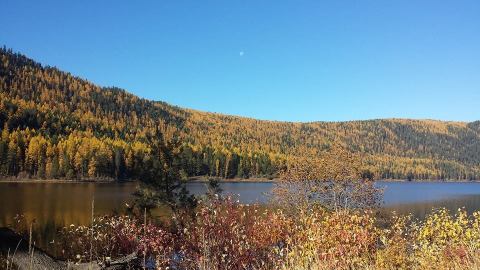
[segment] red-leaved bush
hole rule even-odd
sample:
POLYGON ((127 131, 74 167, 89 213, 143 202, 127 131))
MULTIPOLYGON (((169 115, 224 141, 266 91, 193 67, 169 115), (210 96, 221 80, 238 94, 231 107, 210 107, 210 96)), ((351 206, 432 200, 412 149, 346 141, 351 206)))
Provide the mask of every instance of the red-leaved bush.
POLYGON ((167 266, 170 264, 170 259, 175 249, 174 241, 175 237, 169 232, 163 228, 152 223, 143 224, 140 220, 131 217, 123 216, 117 216, 113 217, 102 217, 94 219, 93 226, 76 226, 72 224, 61 231, 61 235, 59 243, 62 248, 64 258, 71 260, 83 260, 88 261, 91 255, 96 260, 102 260, 106 257, 118 257, 134 253, 141 257, 154 257, 158 267, 167 266))
POLYGON ((186 224, 181 235, 183 241, 182 252, 185 258, 182 262, 182 268, 187 269, 236 269, 267 268, 274 265, 276 257, 272 253, 273 247, 280 245, 287 228, 280 222, 274 222, 277 218, 275 214, 257 205, 244 205, 233 202, 230 198, 225 199, 216 199, 200 203, 196 217, 186 224))
POLYGON ((294 215, 285 213, 278 209, 272 209, 258 205, 245 205, 234 201, 230 198, 211 198, 200 202, 192 215, 187 213, 176 215, 173 222, 167 225, 148 222, 144 224, 143 220, 125 216, 95 218, 93 226, 69 226, 62 231, 62 244, 65 257, 76 261, 79 254, 82 261, 89 260, 93 253, 93 259, 100 260, 108 256, 114 258, 135 252, 139 258, 147 258, 158 269, 197 269, 201 270, 246 269, 289 269, 297 267, 308 269, 319 264, 337 268, 345 268, 362 265, 364 259, 375 253, 378 234, 374 224, 374 219, 367 213, 358 213, 318 211, 294 215))

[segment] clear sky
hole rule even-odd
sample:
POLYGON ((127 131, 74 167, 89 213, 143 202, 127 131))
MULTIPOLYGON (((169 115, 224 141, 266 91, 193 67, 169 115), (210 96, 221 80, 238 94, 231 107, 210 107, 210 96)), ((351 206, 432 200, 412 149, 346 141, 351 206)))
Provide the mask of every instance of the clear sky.
POLYGON ((109 1, 105 0, 85 1, 42 1, 0 0, 0 43, 45 64, 54 66, 104 86, 118 86, 145 98, 165 101, 182 107, 273 120, 304 121, 326 120, 330 121, 396 117, 470 121, 480 119, 480 1, 364 0, 345 1, 339 0, 325 1, 235 0, 109 1))

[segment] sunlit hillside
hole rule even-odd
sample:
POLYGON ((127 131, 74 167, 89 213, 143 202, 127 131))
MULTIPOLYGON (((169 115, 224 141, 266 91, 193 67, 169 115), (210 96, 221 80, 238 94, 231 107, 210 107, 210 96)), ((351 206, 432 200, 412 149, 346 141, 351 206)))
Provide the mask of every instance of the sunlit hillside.
POLYGON ((122 89, 98 86, 84 79, 48 66, 44 67, 33 60, 5 48, 0 51, 0 126, 3 130, 0 145, 0 173, 9 176, 25 174, 41 178, 83 178, 88 177, 133 178, 141 168, 142 155, 149 151, 149 138, 161 135, 168 138, 179 135, 184 145, 182 149, 182 162, 186 176, 207 175, 231 178, 274 177, 283 166, 288 157, 300 152, 320 153, 329 149, 332 144, 338 144, 350 151, 363 155, 363 169, 372 171, 379 178, 446 179, 478 179, 480 175, 480 123, 447 122, 431 120, 390 119, 343 122, 323 122, 299 123, 259 120, 204 112, 176 107, 163 102, 150 101, 136 96, 122 89))

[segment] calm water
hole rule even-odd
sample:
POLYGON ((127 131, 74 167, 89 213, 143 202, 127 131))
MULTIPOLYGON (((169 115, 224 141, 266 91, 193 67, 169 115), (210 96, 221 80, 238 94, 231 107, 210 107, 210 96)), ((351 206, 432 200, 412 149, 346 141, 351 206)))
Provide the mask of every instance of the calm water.
MULTIPOLYGON (((37 243, 43 246, 50 242, 59 228, 72 224, 90 224, 91 207, 92 199, 95 198, 95 214, 99 215, 124 212, 125 204, 132 200, 131 194, 136 189, 136 183, 125 183, 121 184, 103 183, 0 183, 0 226, 9 226, 15 222, 14 217, 18 214, 24 214, 28 221, 35 219, 35 228, 37 243)), ((480 183, 428 183, 406 182, 378 182, 377 184, 385 188, 384 197, 384 208, 388 211, 395 211, 399 213, 412 213, 420 218, 424 217, 432 208, 445 207, 453 211, 463 206, 470 212, 480 209, 480 183)), ((221 184, 224 193, 232 194, 244 203, 265 202, 269 199, 267 193, 272 189, 273 183, 234 182, 221 184)), ((196 195, 203 194, 206 190, 205 183, 189 183, 189 190, 196 195)))

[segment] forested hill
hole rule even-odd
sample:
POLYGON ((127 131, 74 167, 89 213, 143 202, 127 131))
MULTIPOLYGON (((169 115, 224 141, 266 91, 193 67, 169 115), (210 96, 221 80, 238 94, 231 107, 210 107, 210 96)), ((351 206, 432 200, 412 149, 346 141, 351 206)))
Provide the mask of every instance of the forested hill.
POLYGON ((42 178, 94 179, 105 178, 122 179, 135 178, 142 169, 143 158, 149 154, 149 135, 156 136, 160 133, 169 138, 178 133, 183 143, 180 153, 184 176, 207 175, 231 178, 236 177, 273 177, 284 165, 287 157, 306 152, 316 154, 327 150, 334 142, 353 152, 362 153, 364 169, 374 172, 378 178, 450 179, 480 179, 480 122, 471 123, 392 119, 363 121, 298 123, 267 121, 195 111, 140 98, 121 89, 100 87, 85 80, 51 67, 45 67, 26 57, 6 49, 0 49, 0 175, 42 178))

